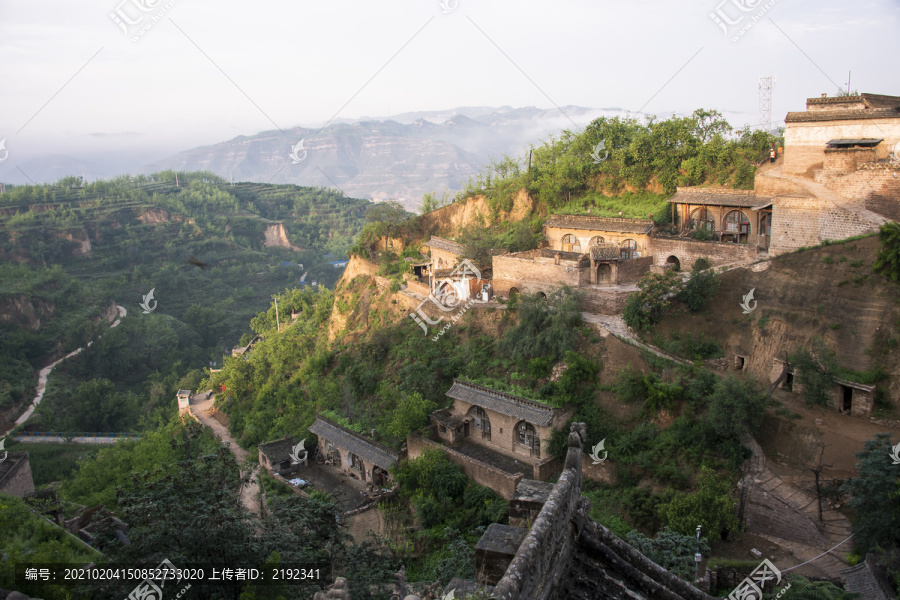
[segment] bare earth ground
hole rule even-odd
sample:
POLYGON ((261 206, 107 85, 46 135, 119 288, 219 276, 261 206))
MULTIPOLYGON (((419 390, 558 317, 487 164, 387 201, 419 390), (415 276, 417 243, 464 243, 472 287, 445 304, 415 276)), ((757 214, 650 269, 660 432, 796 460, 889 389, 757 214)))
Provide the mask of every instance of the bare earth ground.
MULTIPOLYGON (((214 408, 215 395, 211 395, 207 400, 206 393, 191 396, 191 411, 204 426, 209 427, 218 438, 228 445, 239 465, 244 465, 244 461, 248 458, 249 453, 238 445, 225 427, 216 419, 212 415, 214 408)), ((240 493, 241 500, 247 509, 255 514, 260 513, 259 498, 258 465, 251 468, 251 478, 249 484, 242 487, 240 493)), ((242 475, 247 472, 242 471, 242 475)))

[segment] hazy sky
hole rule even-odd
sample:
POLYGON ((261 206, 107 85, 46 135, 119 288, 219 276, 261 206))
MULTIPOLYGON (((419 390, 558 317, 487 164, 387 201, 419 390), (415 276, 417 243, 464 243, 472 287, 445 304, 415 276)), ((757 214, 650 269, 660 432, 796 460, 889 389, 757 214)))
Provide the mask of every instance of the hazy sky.
POLYGON ((466 106, 558 106, 615 107, 663 116, 704 107, 727 112, 734 126, 757 123, 759 76, 774 75, 773 120, 781 124, 787 111, 804 110, 805 98, 838 91, 852 70, 851 89, 900 95, 900 3, 896 0, 847 1, 747 0, 619 1, 443 0, 376 2, 347 1, 119 0, 0 0, 0 133, 11 159, 47 154, 85 155, 100 152, 147 152, 147 163, 167 153, 271 129, 323 124, 333 117, 352 118, 466 106), (736 24, 719 26, 711 15, 736 24))

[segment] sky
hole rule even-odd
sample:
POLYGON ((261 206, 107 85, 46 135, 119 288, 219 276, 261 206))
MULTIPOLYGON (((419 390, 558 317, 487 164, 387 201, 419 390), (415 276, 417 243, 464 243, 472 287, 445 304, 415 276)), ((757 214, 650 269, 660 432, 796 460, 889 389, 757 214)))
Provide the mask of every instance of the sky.
POLYGON ((408 111, 441 110, 462 106, 510 106, 618 108, 663 117, 703 108, 723 111, 735 127, 758 124, 758 80, 773 75, 772 122, 781 126, 787 111, 803 111, 806 97, 835 94, 850 81, 850 90, 900 95, 900 1, 695 0, 665 1, 400 0, 391 2, 331 1, 137 0, 0 0, 0 135, 10 164, 40 155, 146 155, 146 163, 182 150, 268 130, 324 125, 334 119, 389 116, 408 111))

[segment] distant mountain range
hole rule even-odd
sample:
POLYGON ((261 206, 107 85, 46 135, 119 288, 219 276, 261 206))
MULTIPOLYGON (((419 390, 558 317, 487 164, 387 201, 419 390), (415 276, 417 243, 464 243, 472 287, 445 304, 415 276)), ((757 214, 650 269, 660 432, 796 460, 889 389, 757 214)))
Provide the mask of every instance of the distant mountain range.
MULTIPOLYGON (((338 188, 351 197, 379 200, 396 199, 409 209, 418 209, 423 193, 459 189, 492 158, 523 154, 530 144, 537 144, 562 130, 585 126, 600 115, 616 116, 625 112, 619 109, 596 109, 568 106, 561 109, 468 107, 437 111, 410 112, 390 117, 337 120, 322 128, 296 127, 284 131, 267 131, 181 152, 150 164, 122 164, 122 159, 114 166, 60 155, 44 156, 25 161, 19 166, 34 182, 51 182, 68 175, 106 178, 118 173, 149 173, 167 169, 183 171, 206 170, 236 181, 281 183, 338 188)), ((0 178, 11 183, 29 183, 17 170, 5 169, 0 178)))

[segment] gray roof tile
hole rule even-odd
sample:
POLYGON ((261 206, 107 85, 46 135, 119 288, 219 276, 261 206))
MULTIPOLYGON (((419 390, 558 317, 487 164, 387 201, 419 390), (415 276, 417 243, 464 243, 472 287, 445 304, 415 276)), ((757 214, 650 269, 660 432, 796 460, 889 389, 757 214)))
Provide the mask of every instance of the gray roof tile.
POLYGON ((464 248, 461 244, 444 238, 434 236, 422 245, 450 252, 459 255, 463 254, 464 248))
POLYGON ((651 231, 653 224, 651 220, 617 218, 583 215, 552 215, 544 226, 566 229, 575 229, 624 233, 646 234, 651 231))
POLYGON ((365 460, 383 469, 388 469, 398 461, 399 455, 382 445, 371 440, 366 440, 363 436, 325 418, 318 415, 316 422, 310 427, 309 431, 332 442, 336 446, 343 448, 365 460))
POLYGON ((506 393, 498 391, 460 379, 454 379, 454 384, 446 394, 450 398, 457 399, 503 414, 523 420, 536 425, 549 426, 552 422, 554 407, 506 393))
POLYGON ((760 207, 772 202, 772 197, 754 195, 751 191, 739 190, 732 190, 716 188, 678 188, 676 194, 668 201, 675 204, 714 205, 741 207, 760 207))

